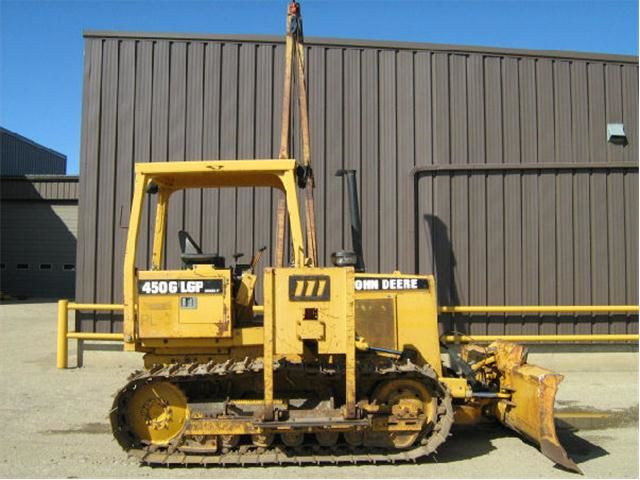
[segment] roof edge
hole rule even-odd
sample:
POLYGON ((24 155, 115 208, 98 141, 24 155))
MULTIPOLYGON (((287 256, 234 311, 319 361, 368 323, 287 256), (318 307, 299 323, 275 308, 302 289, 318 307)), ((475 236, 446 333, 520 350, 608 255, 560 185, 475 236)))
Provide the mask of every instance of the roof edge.
MULTIPOLYGON (((443 51, 453 53, 482 53, 490 55, 501 55, 535 57, 544 57, 562 59, 587 60, 639 64, 638 56, 606 53, 548 50, 520 49, 516 48, 471 46, 414 42, 316 37, 305 37, 305 44, 309 46, 327 45, 339 47, 352 48, 362 47, 386 49, 403 49, 437 51, 443 51)), ((249 43, 269 43, 280 44, 284 43, 284 36, 248 34, 200 34, 148 32, 104 31, 87 30, 82 33, 84 38, 148 39, 165 40, 178 40, 225 41, 249 43)))
POLYGON ((4 127, 0 126, 0 132, 2 132, 12 136, 24 142, 29 144, 34 147, 48 152, 65 160, 65 169, 66 167, 67 155, 45 146, 16 132, 10 130, 4 127))
POLYGON ((4 175, 0 176, 0 180, 5 181, 27 181, 50 182, 69 182, 71 183, 79 181, 79 175, 44 174, 26 174, 24 175, 4 175))

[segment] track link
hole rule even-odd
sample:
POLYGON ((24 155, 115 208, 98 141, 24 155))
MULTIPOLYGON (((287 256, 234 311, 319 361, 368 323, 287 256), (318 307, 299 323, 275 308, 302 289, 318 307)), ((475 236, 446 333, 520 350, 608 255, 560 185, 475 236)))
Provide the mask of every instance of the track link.
MULTIPOLYGON (((316 444, 290 448, 278 443, 269 447, 259 447, 252 445, 241 445, 230 451, 211 454, 198 454, 182 452, 177 448, 182 438, 180 437, 165 447, 154 445, 143 445, 136 441, 129 429, 121 412, 137 387, 149 382, 170 381, 178 385, 186 381, 214 381, 228 376, 247 375, 261 373, 263 369, 262 359, 246 359, 242 361, 198 364, 175 364, 167 366, 156 366, 147 371, 137 371, 130 376, 127 385, 116 394, 110 416, 114 436, 123 449, 142 463, 153 466, 223 466, 331 464, 367 464, 412 462, 436 453, 437 449, 447 438, 453 422, 453 411, 451 397, 446 387, 438 381, 436 373, 428 366, 419 366, 408 360, 402 361, 387 359, 383 362, 358 361, 358 374, 378 375, 381 380, 417 378, 432 385, 438 399, 436 422, 431 430, 419 440, 414 447, 403 451, 362 446, 354 447, 343 441, 327 448, 316 444)), ((287 368, 313 370, 318 374, 334 375, 338 372, 333 368, 324 368, 320 365, 303 365, 280 361, 274 363, 274 371, 287 368)))

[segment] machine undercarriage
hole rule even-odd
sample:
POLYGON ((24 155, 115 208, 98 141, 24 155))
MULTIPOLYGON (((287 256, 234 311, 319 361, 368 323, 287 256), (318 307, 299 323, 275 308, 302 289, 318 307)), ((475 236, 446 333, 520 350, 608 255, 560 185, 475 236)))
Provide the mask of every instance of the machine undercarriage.
POLYGON ((408 360, 370 357, 359 361, 357 369, 359 378, 357 418, 344 419, 344 365, 315 362, 311 364, 280 361, 273 364, 277 384, 290 386, 276 391, 276 421, 264 421, 262 409, 262 359, 245 359, 237 362, 174 364, 134 373, 125 387, 115 397, 111 420, 115 437, 123 448, 149 464, 228 464, 393 462, 415 460, 433 453, 446 439, 453 421, 452 400, 446 386, 438 381, 437 375, 430 367, 420 367, 408 360))

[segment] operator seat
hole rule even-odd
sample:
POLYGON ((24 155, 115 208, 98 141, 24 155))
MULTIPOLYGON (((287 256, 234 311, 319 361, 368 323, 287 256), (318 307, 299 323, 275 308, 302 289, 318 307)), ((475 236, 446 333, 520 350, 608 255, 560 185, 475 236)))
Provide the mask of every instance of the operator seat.
POLYGON ((178 233, 179 241, 181 252, 181 259, 185 267, 198 264, 210 264, 217 268, 225 268, 225 258, 216 254, 202 253, 200 247, 186 231, 180 230, 178 233))

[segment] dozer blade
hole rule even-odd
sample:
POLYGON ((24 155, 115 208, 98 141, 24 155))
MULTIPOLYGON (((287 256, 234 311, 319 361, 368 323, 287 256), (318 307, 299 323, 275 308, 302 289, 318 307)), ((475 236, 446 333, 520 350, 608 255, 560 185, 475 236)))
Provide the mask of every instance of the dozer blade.
POLYGON ((543 454, 553 461, 567 469, 581 474, 583 473, 574 461, 570 459, 558 439, 555 428, 554 407, 556 394, 559 383, 563 380, 563 376, 543 368, 525 363, 526 354, 522 346, 503 342, 497 348, 497 359, 498 367, 503 375, 504 384, 512 393, 511 400, 500 400, 496 407, 496 415, 501 423, 537 444, 543 454))

